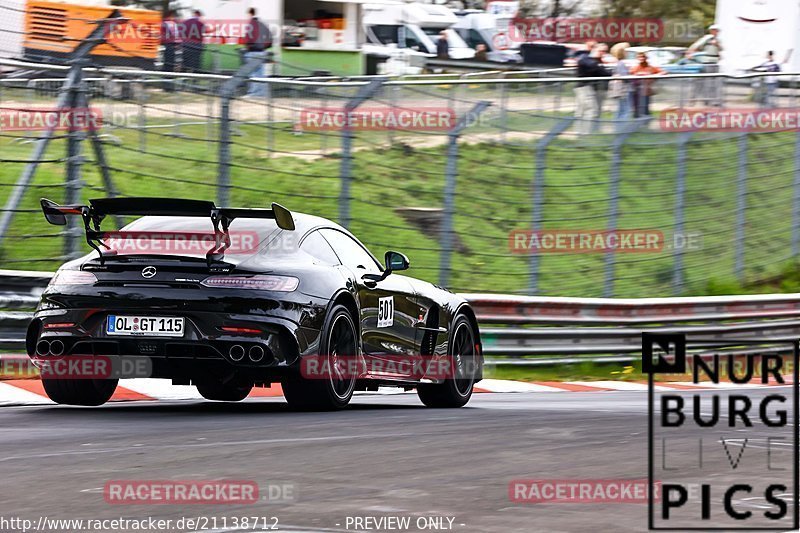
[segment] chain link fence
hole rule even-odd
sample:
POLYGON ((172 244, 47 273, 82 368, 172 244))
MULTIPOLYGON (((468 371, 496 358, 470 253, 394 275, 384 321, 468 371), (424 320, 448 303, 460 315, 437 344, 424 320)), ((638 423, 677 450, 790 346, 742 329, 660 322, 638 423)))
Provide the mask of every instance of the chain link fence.
MULTIPOLYGON (((710 283, 771 278, 797 254, 800 243, 800 139, 797 128, 718 130, 673 128, 663 120, 667 110, 722 110, 763 108, 763 76, 682 75, 655 79, 650 116, 616 118, 618 99, 605 97, 599 117, 576 119, 576 79, 557 72, 466 75, 440 74, 398 78, 259 78, 258 83, 224 75, 167 73, 86 66, 74 88, 103 119, 98 133, 8 123, 22 112, 53 108, 64 93, 70 67, 43 66, 2 59, 6 69, 39 71, 40 75, 0 79, 0 105, 6 124, 0 131, 0 227, 0 263, 4 268, 49 270, 87 249, 77 227, 59 233, 43 222, 37 206, 39 198, 86 200, 107 195, 184 197, 216 200, 219 204, 254 207, 276 201, 294 210, 326 216, 347 226, 379 257, 386 248, 406 252, 412 261, 412 275, 462 291, 617 297, 704 294, 710 283), (658 241, 644 250, 597 245, 626 235, 658 241), (438 121, 407 125, 381 123, 404 112, 438 121), (360 112, 372 122, 335 123, 343 110, 360 112), (588 247, 576 244, 575 236, 591 240, 588 247), (50 136, 47 148, 37 154, 36 147, 50 136)), ((797 109, 798 76, 783 73, 770 105, 788 115, 797 109)))

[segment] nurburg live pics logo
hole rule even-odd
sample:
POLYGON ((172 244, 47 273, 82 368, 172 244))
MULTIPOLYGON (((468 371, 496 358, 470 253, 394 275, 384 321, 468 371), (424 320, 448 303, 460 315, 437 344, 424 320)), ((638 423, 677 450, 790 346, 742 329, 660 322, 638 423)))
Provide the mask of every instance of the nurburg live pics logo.
POLYGON ((798 447, 798 357, 800 341, 731 340, 704 340, 692 338, 688 346, 692 353, 687 356, 687 340, 684 334, 642 333, 642 367, 648 378, 648 526, 650 530, 694 531, 785 531, 799 528, 798 486, 800 469, 798 447), (659 374, 689 374, 693 377, 682 389, 656 393, 654 375, 659 374))

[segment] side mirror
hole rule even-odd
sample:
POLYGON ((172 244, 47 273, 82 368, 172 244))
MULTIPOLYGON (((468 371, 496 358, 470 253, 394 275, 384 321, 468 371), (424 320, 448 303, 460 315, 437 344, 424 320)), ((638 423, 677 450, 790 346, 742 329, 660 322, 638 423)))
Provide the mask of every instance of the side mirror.
POLYGON ((379 282, 385 279, 394 271, 398 271, 407 270, 410 265, 408 258, 402 253, 391 251, 387 251, 385 255, 385 270, 380 274, 365 273, 361 278, 373 283, 379 282))
POLYGON ((385 270, 389 272, 407 270, 410 265, 408 258, 404 254, 393 251, 387 251, 385 254, 385 270))

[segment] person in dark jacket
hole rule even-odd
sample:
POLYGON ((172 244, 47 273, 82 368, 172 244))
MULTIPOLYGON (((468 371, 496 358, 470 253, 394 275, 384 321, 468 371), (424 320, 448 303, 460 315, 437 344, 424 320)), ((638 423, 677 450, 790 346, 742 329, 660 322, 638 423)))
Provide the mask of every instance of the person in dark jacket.
POLYGON ((603 49, 600 44, 595 44, 589 53, 581 56, 577 64, 577 73, 578 81, 575 88, 576 104, 575 116, 579 121, 579 128, 582 133, 588 133, 597 129, 598 124, 597 120, 600 115, 600 102, 598 95, 600 81, 586 81, 581 78, 611 77, 611 73, 602 65, 601 56, 603 49))
POLYGON ((437 49, 437 59, 449 59, 449 43, 447 37, 446 31, 442 30, 439 35, 436 45, 437 49))
MULTIPOLYGON (((176 72, 177 52, 181 44, 179 27, 176 18, 176 14, 174 10, 169 10, 161 24, 161 43, 163 47, 163 57, 162 70, 168 72, 176 72)), ((173 79, 169 79, 164 82, 163 89, 168 92, 174 91, 173 79)))
POLYGON ((183 44, 183 62, 184 70, 190 72, 200 72, 201 68, 202 57, 204 49, 204 42, 203 40, 205 25, 202 21, 202 12, 199 10, 193 10, 193 16, 185 21, 181 24, 183 44))
POLYGON ((474 59, 477 61, 488 61, 488 53, 486 45, 481 43, 476 46, 476 50, 474 59))

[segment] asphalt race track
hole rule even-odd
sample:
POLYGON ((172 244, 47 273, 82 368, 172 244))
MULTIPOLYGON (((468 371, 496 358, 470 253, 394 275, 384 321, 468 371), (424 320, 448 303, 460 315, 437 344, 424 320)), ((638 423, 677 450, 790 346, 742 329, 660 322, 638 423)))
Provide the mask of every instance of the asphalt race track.
MULTIPOLYGON (((504 532, 509 531, 646 531, 647 506, 643 504, 520 504, 509 501, 508 486, 512 479, 647 479, 647 394, 635 392, 476 394, 466 409, 432 410, 424 408, 413 394, 356 397, 348 410, 331 413, 291 413, 279 397, 237 404, 205 402, 123 402, 92 409, 51 406, 8 407, 0 409, 0 494, 5 516, 64 518, 277 516, 280 529, 294 531, 353 531, 346 517, 382 516, 453 517, 452 531, 504 532), (226 479, 255 480, 262 489, 269 484, 291 484, 295 491, 292 502, 248 505, 110 505, 102 497, 105 482, 122 479, 226 479)), ((749 391, 756 398, 771 391, 749 391)))

